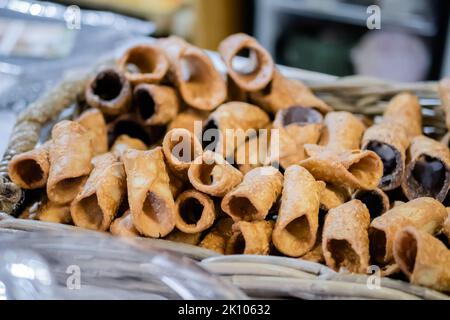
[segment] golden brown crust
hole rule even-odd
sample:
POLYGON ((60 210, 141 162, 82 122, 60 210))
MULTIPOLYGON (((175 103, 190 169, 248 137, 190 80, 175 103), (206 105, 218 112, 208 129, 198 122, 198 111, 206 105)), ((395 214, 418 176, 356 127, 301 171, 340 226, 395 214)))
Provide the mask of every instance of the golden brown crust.
POLYGON ((199 244, 201 237, 202 233, 201 232, 197 233, 185 233, 177 229, 174 229, 171 233, 164 238, 164 239, 176 242, 188 244, 193 245, 195 246, 199 244))
POLYGON ((410 139, 418 135, 422 135, 422 120, 421 107, 418 100, 416 96, 409 93, 400 93, 391 99, 384 113, 383 118, 383 122, 389 124, 396 124, 402 126, 410 139))
POLYGON ((117 161, 115 156, 111 153, 107 153, 93 159, 94 167, 83 189, 72 202, 70 210, 75 225, 88 229, 104 231, 108 230, 111 224, 118 212, 120 206, 126 195, 126 178, 124 169, 122 163, 117 161))
POLYGON ((93 149, 90 137, 87 131, 79 123, 64 120, 54 126, 52 132, 52 142, 49 151, 50 170, 47 185, 47 194, 50 201, 62 204, 71 202, 81 190, 89 175, 92 169, 91 160, 93 156, 93 149))
POLYGON ((225 101, 227 93, 226 83, 222 76, 215 68, 212 62, 205 52, 199 48, 189 44, 180 37, 173 36, 158 41, 169 60, 170 65, 169 72, 169 77, 178 89, 184 101, 191 107, 202 110, 212 110, 225 101))
POLYGON ((164 161, 163 153, 160 147, 148 151, 128 150, 122 158, 127 176, 128 200, 134 226, 143 235, 156 238, 163 237, 170 233, 173 229, 175 225, 175 203, 170 189, 169 178, 164 161))
POLYGON ((450 208, 447 208, 447 212, 449 213, 447 218, 444 223, 443 230, 444 235, 446 236, 450 244, 450 208))
POLYGON ((260 106, 269 112, 275 113, 283 109, 293 106, 310 107, 318 110, 320 113, 325 114, 333 110, 323 101, 314 95, 312 91, 308 87, 298 80, 285 78, 278 70, 275 70, 271 83, 264 89, 260 91, 250 93, 250 101, 260 106))
POLYGON ((90 109, 85 111, 78 117, 76 121, 80 124, 87 130, 89 135, 90 135, 93 147, 94 155, 97 155, 105 153, 108 151, 108 146, 107 129, 104 117, 102 113, 97 109, 90 109))
POLYGON ((224 254, 227 246, 228 241, 232 234, 232 229, 233 221, 230 217, 225 217, 220 219, 212 229, 205 237, 200 243, 199 246, 207 249, 212 250, 221 254, 224 254))
POLYGON ((157 46, 149 44, 141 44, 129 48, 120 59, 118 62, 118 68, 124 73, 126 78, 134 85, 137 85, 143 83, 151 83, 149 84, 159 83, 165 76, 169 68, 169 62, 163 51, 157 46), (136 73, 129 70, 129 65, 132 65, 132 67, 137 68, 136 73))
POLYGON ((244 175, 254 168, 260 167, 269 162, 270 138, 270 130, 268 130, 267 133, 261 134, 257 136, 254 136, 246 140, 245 143, 237 147, 235 155, 235 162, 239 170, 244 175))
POLYGON ((243 221, 239 221, 232 226, 233 233, 228 242, 226 248, 226 254, 247 254, 268 255, 271 248, 271 241, 273 226, 273 221, 261 221, 255 221, 251 222, 243 221))
POLYGON ((248 172, 244 177, 242 182, 235 188, 226 194, 221 203, 221 209, 235 221, 245 221, 264 220, 273 204, 275 203, 281 193, 283 184, 283 176, 278 170, 270 166, 265 167, 258 167, 248 172))
POLYGON ((443 243, 429 234, 416 228, 410 226, 404 228, 398 232, 395 238, 393 249, 395 260, 402 271, 409 279, 411 283, 432 288, 436 290, 450 292, 450 252, 443 243))
POLYGON ((366 273, 369 262, 369 239, 367 230, 370 223, 370 216, 368 210, 364 204, 358 200, 352 200, 344 204, 329 211, 325 219, 322 237, 322 249, 327 266, 337 271, 344 269, 356 273, 366 273))
POLYGON ((204 120, 208 119, 209 113, 194 109, 190 108, 180 113, 174 118, 174 120, 169 123, 167 130, 169 131, 173 129, 181 128, 189 130, 191 133, 195 134, 195 127, 197 123, 198 128, 197 130, 201 132, 203 125, 204 120))
POLYGON ((15 184, 24 189, 35 189, 45 187, 48 177, 50 168, 49 155, 49 149, 51 142, 50 141, 37 148, 27 152, 16 155, 11 160, 8 165, 8 175, 15 184))
POLYGON ((273 242, 276 248, 283 254, 293 257, 298 257, 303 255, 312 249, 316 241, 316 237, 318 228, 318 218, 320 202, 320 196, 325 184, 317 182, 311 174, 305 169, 299 166, 294 165, 287 168, 284 174, 284 180, 281 204, 272 237, 273 242))
POLYGON ((371 257, 376 263, 383 264, 388 264, 393 261, 393 256, 392 249, 396 233, 404 227, 408 226, 412 226, 429 233, 434 234, 440 231, 447 214, 446 208, 438 201, 432 198, 422 197, 396 206, 382 215, 374 219, 370 226, 369 232, 371 244, 371 257))
POLYGON ((175 90, 168 86, 148 84, 140 84, 134 88, 134 103, 140 116, 146 125, 165 125, 174 119, 178 113, 179 105, 178 98, 175 90))
POLYGON ((336 207, 344 203, 350 199, 350 195, 351 191, 349 189, 331 184, 326 184, 325 188, 322 189, 320 196, 320 209, 326 212, 331 209, 336 207))
POLYGON ((402 188, 406 196, 411 200, 419 197, 430 196, 442 202, 445 198, 448 192, 450 185, 450 152, 448 147, 430 138, 423 136, 417 136, 412 139, 408 157, 410 160, 405 171, 405 176, 402 184, 402 188), (437 185, 432 188, 427 187, 417 179, 417 174, 423 175, 427 175, 427 172, 423 173, 417 173, 420 167, 425 163, 430 162, 431 161, 439 161, 442 166, 442 181, 437 185))
POLYGON ((114 142, 113 146, 111 148, 110 152, 114 154, 118 159, 122 159, 121 158, 125 152, 129 149, 142 150, 147 150, 147 146, 141 140, 134 138, 128 137, 130 136, 123 134, 125 135, 120 135, 114 142))
POLYGON ((188 173, 188 177, 190 182, 195 189, 207 194, 218 197, 222 197, 230 191, 243 180, 242 173, 231 165, 218 154, 210 151, 205 151, 203 154, 196 158, 189 168, 188 173))
POLYGON ((70 212, 70 206, 66 204, 67 205, 63 205, 57 204, 52 202, 45 198, 40 205, 39 205, 34 219, 42 221, 57 223, 64 224, 72 224, 73 222, 70 212))
POLYGON ((114 235, 118 236, 133 237, 138 236, 140 235, 136 228, 134 227, 131 214, 129 210, 128 211, 124 213, 122 217, 117 218, 111 223, 110 228, 110 232, 114 235))
POLYGON ((267 86, 272 79, 275 67, 271 55, 259 44, 255 38, 242 33, 237 33, 225 38, 219 45, 218 50, 226 66, 228 75, 232 78, 235 84, 244 91, 248 91, 250 92, 260 90, 267 86), (250 49, 250 59, 255 65, 255 69, 248 73, 240 72, 233 68, 233 60, 241 50, 250 49))
POLYGON ((212 226, 216 217, 216 212, 213 200, 207 195, 195 190, 187 190, 179 195, 175 203, 176 209, 175 226, 182 232, 191 234, 201 232, 212 226))

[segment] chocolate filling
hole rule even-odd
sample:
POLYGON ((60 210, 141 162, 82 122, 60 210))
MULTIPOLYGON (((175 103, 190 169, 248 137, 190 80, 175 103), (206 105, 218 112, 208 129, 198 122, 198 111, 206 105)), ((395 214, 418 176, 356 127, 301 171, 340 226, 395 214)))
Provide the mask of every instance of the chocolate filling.
POLYGON ((99 73, 95 79, 92 83, 92 89, 95 95, 97 95, 101 100, 109 101, 113 100, 119 96, 123 87, 122 80, 119 74, 112 70, 107 70, 99 73))
POLYGON ((374 228, 370 228, 369 231, 369 241, 370 245, 369 247, 370 251, 370 255, 373 261, 374 262, 378 264, 383 265, 384 264, 384 260, 386 253, 386 235, 384 231, 374 228))
POLYGON ((205 151, 209 150, 214 152, 218 143, 220 133, 217 124, 214 119, 209 119, 205 124, 203 128, 202 137, 203 137, 202 142, 202 146, 205 151), (210 129, 210 132, 206 132, 209 131, 210 129))
POLYGON ((201 218, 203 211, 204 207, 197 198, 189 198, 187 199, 181 203, 179 210, 180 210, 180 215, 184 222, 189 225, 196 225, 201 218))
POLYGON ((142 119, 146 120, 150 118, 154 115, 155 111, 155 102, 149 91, 148 91, 144 89, 137 89, 134 95, 135 104, 142 119))
POLYGON ((356 195, 356 199, 357 199, 364 203, 368 209, 371 217, 371 219, 373 219, 379 216, 384 213, 386 208, 384 207, 383 203, 383 199, 379 193, 372 191, 361 191, 356 195))
POLYGON ((422 155, 416 162, 412 170, 412 177, 418 184, 425 193, 430 196, 435 197, 438 195, 444 186, 446 178, 446 169, 444 163, 440 160, 436 158, 426 155, 422 155))
POLYGON ((283 117, 283 126, 287 126, 291 124, 297 124, 301 125, 315 123, 321 123, 323 119, 322 115, 314 109, 305 107, 297 106, 292 106, 282 112, 284 112, 283 117))
POLYGON ((376 141, 372 141, 367 145, 366 149, 375 152, 381 159, 383 163, 383 177, 381 183, 384 187, 390 184, 394 178, 394 174, 399 168, 399 162, 400 156, 399 152, 390 146, 384 143, 376 141))
POLYGON ((19 175, 23 182, 29 186, 30 186, 35 183, 40 182, 43 178, 44 173, 41 168, 40 166, 35 160, 31 159, 27 159, 19 162, 16 164, 16 168, 19 175))

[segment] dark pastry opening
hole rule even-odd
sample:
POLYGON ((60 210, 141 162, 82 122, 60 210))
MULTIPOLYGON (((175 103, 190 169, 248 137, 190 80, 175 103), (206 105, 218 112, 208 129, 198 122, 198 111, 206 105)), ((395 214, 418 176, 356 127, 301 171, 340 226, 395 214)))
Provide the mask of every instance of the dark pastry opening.
POLYGON ((77 195, 80 190, 81 187, 87 178, 86 176, 79 176, 81 177, 77 177, 64 179, 57 183, 54 188, 56 190, 60 190, 58 193, 58 197, 60 202, 63 203, 72 201, 77 195))
POLYGON ((27 159, 19 162, 16 165, 16 169, 18 174, 24 183, 30 186, 41 181, 44 177, 44 173, 40 166, 35 160, 31 159, 27 159))
POLYGON ((326 214, 328 213, 328 209, 324 208, 321 203, 319 210, 318 219, 318 223, 319 227, 324 225, 326 214))
POLYGON ((105 70, 107 71, 100 72, 92 83, 92 88, 95 95, 99 96, 101 100, 109 101, 113 100, 119 96, 123 86, 121 77, 118 73, 112 70, 105 70))
POLYGON ((142 89, 137 89, 134 95, 135 104, 142 119, 146 120, 150 118, 154 115, 155 111, 155 102, 151 94, 148 90, 142 89))
POLYGON ((205 88, 203 87, 197 87, 198 84, 206 84, 212 79, 209 67, 201 58, 195 55, 186 55, 181 57, 179 61, 181 69, 181 73, 183 81, 187 83, 191 84, 191 89, 194 90, 193 96, 203 96, 206 94, 213 94, 210 92, 203 92, 205 88))
POLYGON ((289 233, 300 242, 305 243, 309 243, 310 239, 310 227, 309 222, 306 216, 302 216, 295 219, 288 224, 285 229, 289 233))
POLYGON ((415 238, 411 233, 406 231, 401 233, 399 237, 399 249, 397 253, 399 258, 399 263, 401 267, 405 268, 408 273, 411 274, 413 273, 417 254, 417 242, 415 238))
POLYGON ((253 216, 257 213, 257 209, 255 207, 248 198, 244 197, 234 196, 229 200, 229 208, 233 215, 234 215, 240 218, 245 221, 251 221, 253 216))
POLYGON ((98 203, 98 199, 96 193, 90 196, 81 200, 78 205, 79 213, 82 213, 83 217, 89 226, 91 226, 94 228, 100 228, 103 218, 103 213, 98 203))
POLYGON ((258 53, 253 49, 248 47, 244 47, 238 51, 236 55, 232 58, 231 65, 233 70, 238 73, 244 75, 250 75, 259 71, 259 60, 258 53), (247 58, 244 63, 239 63, 239 57, 247 58))
POLYGON ((383 177, 381 183, 383 185, 388 185, 391 183, 396 170, 400 169, 399 166, 400 156, 399 152, 392 147, 384 143, 376 141, 372 141, 367 145, 366 149, 375 152, 381 159, 383 163, 383 177))
POLYGON ((312 108, 303 107, 299 106, 293 106, 283 111, 283 126, 287 126, 291 124, 297 124, 301 125, 315 123, 321 123, 323 119, 322 115, 316 110, 312 108))
POLYGON ((220 132, 218 127, 214 119, 209 119, 205 124, 203 128, 202 137, 203 137, 202 142, 202 146, 205 151, 209 150, 214 152, 219 141, 220 132))
POLYGON ((179 209, 180 211, 180 215, 184 222, 189 225, 196 225, 200 219, 201 219, 204 207, 198 199, 192 197, 184 200, 180 205, 179 209))
POLYGON ((125 134, 132 138, 136 138, 141 140, 147 145, 151 145, 150 137, 144 127, 139 124, 138 122, 131 119, 123 119, 125 120, 120 120, 116 122, 113 128, 111 135, 111 145, 115 140, 115 139, 121 135, 125 134))
POLYGON ((241 232, 236 237, 233 243, 233 254, 243 254, 245 250, 246 244, 246 242, 244 237, 241 232))
POLYGON ((152 49, 139 48, 131 51, 127 57, 126 64, 127 72, 132 73, 152 73, 154 70, 156 65, 155 61, 157 58, 154 53, 152 49))
POLYGON ((146 216, 152 220, 156 223, 161 223, 168 218, 165 202, 153 192, 149 191, 144 201, 142 210, 146 216))
POLYGON ((360 265, 360 261, 358 256, 352 247, 350 243, 346 240, 330 239, 327 244, 327 248, 336 264, 336 269, 338 270, 342 267, 352 272, 358 272, 360 265))
POLYGON ((384 261, 386 254, 386 235, 384 231, 371 227, 369 230, 369 243, 370 255, 372 259, 372 261, 378 264, 383 265, 384 265, 384 261))
POLYGON ((428 195, 432 197, 437 197, 443 188, 446 181, 447 171, 444 163, 440 160, 436 158, 426 155, 422 155, 416 162, 412 170, 412 176, 427 196, 428 195))
POLYGON ((215 166, 215 164, 211 164, 203 163, 202 165, 201 163, 200 174, 199 179, 202 184, 206 185, 210 185, 214 182, 214 178, 212 172, 215 166))
POLYGON ((271 94, 272 92, 273 85, 273 81, 270 81, 268 85, 264 87, 261 91, 262 95, 267 96, 271 94))
POLYGON ((379 216, 385 212, 387 208, 385 208, 383 201, 383 199, 381 195, 375 191, 361 191, 357 193, 355 198, 359 200, 365 204, 369 211, 371 218, 372 219, 373 219, 379 216))

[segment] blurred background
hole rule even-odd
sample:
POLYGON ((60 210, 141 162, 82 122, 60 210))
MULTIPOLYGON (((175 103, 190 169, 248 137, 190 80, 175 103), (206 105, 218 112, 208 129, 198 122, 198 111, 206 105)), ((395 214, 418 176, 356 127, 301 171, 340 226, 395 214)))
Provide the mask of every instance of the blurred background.
POLYGON ((450 1, 445 0, 196 0, 84 0, 52 1, 0 0, 0 112, 0 127, 12 126, 12 113, 22 108, 53 84, 66 70, 82 66, 87 66, 132 38, 146 36, 161 37, 173 34, 181 36, 203 48, 215 50, 222 39, 228 35, 237 32, 245 32, 254 36, 271 52, 277 63, 338 76, 359 74, 406 82, 412 81, 435 80, 450 74, 450 34, 449 27, 450 1))

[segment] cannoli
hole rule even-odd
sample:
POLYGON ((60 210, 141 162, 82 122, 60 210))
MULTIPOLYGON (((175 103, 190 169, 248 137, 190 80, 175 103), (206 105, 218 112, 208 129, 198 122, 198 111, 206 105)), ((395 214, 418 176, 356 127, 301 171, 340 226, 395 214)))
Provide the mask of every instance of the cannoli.
POLYGON ((118 68, 123 72, 130 83, 134 85, 138 85, 142 83, 147 83, 151 84, 158 83, 164 78, 169 68, 169 62, 163 51, 158 46, 147 44, 142 44, 131 47, 127 50, 118 62, 118 68))
POLYGON ((390 204, 389 197, 381 189, 377 188, 372 190, 357 190, 352 196, 353 199, 357 199, 364 203, 368 209, 372 220, 373 219, 387 212, 390 208, 390 204))
POLYGON ((249 92, 247 92, 241 89, 230 76, 231 75, 227 74, 227 100, 229 101, 233 101, 248 102, 249 98, 249 92))
POLYGON ((173 121, 169 123, 167 130, 169 131, 173 129, 180 128, 186 129, 193 133, 195 132, 196 125, 201 130, 203 126, 203 121, 206 120, 210 113, 203 112, 193 109, 187 109, 176 116, 173 121))
POLYGON ((221 203, 221 209, 235 221, 245 221, 264 220, 273 204, 275 203, 281 193, 283 184, 283 175, 276 169, 270 166, 254 168, 245 175, 242 182, 235 188, 226 194, 221 203))
POLYGON ((80 124, 87 130, 92 142, 93 147, 94 155, 97 155, 105 153, 108 151, 108 144, 107 129, 104 117, 102 113, 97 109, 89 109, 81 114, 76 121, 80 124))
POLYGON ((218 221, 209 233, 205 237, 200 243, 199 246, 219 253, 224 254, 229 240, 232 234, 232 229, 233 221, 230 217, 225 217, 218 220, 218 221))
POLYGON ((201 232, 212 226, 215 220, 216 216, 215 208, 213 200, 208 196, 196 190, 187 190, 180 194, 175 202, 176 208, 175 226, 182 232, 191 234, 201 232))
POLYGON ((141 118, 133 114, 125 114, 120 116, 108 125, 108 137, 110 144, 114 141, 121 135, 125 134, 132 138, 140 139, 143 142, 148 146, 149 146, 157 142, 164 136, 165 130, 165 126, 146 126, 144 122, 141 118))
POLYGON ((439 83, 439 94, 441 101, 442 106, 444 110, 447 129, 450 130, 450 78, 444 78, 446 79, 442 79, 439 83))
POLYGON ((147 84, 142 84, 135 87, 134 92, 134 103, 140 117, 144 121, 145 125, 165 125, 174 119, 178 112, 179 106, 178 100, 176 92, 173 88, 167 86, 147 84))
POLYGON ((177 229, 174 229, 171 233, 164 238, 166 240, 193 245, 195 246, 198 245, 201 239, 201 232, 197 233, 185 233, 177 229))
POLYGON ((449 213, 447 218, 444 223, 443 230, 444 235, 446 236, 450 244, 450 208, 447 208, 447 212, 449 213))
POLYGON ((350 272, 357 273, 366 273, 369 262, 369 239, 367 230, 370 223, 370 215, 366 206, 360 201, 355 199, 344 204, 329 211, 325 219, 322 237, 322 248, 325 260, 327 266, 337 271, 344 269, 350 272))
POLYGON ((203 154, 196 158, 189 168, 188 173, 188 177, 190 182, 195 189, 207 194, 218 197, 222 197, 230 191, 241 182, 243 177, 241 172, 235 168, 218 154, 210 151, 205 151, 203 154))
POLYGON ((245 141, 245 143, 237 147, 235 155, 235 162, 238 168, 244 175, 254 168, 260 167, 270 162, 269 156, 270 154, 271 130, 268 130, 264 132, 260 132, 259 136, 254 136, 245 141))
POLYGON ((49 149, 52 141, 48 141, 48 142, 30 151, 16 155, 11 160, 8 165, 8 175, 15 184, 24 189, 35 189, 45 187, 48 177, 50 168, 49 155, 49 149))
POLYGON ((246 140, 257 134, 257 130, 266 127, 270 121, 269 116, 261 109, 256 106, 242 102, 230 102, 222 105, 210 115, 203 128, 203 149, 218 152, 226 158, 234 155, 236 148, 245 143, 246 140))
POLYGON ((441 143, 448 147, 449 149, 450 147, 450 131, 448 132, 447 132, 441 140, 441 143))
POLYGON ((256 221, 250 222, 244 221, 240 221, 234 224, 232 228, 233 232, 227 244, 225 254, 245 254, 268 255, 271 248, 271 241, 273 226, 273 221, 263 221, 256 221))
POLYGON ((99 73, 88 83, 85 94, 86 101, 91 107, 99 109, 106 115, 111 116, 116 116, 126 112, 130 107, 132 99, 132 90, 131 85, 122 73, 114 69, 107 69, 99 73))
POLYGON ((237 33, 225 38, 219 45, 218 50, 227 69, 227 73, 238 87, 245 91, 251 92, 260 90, 266 87, 272 79, 275 68, 274 62, 270 54, 252 37, 242 33, 237 33), (236 56, 245 50, 249 50, 249 61, 247 70, 236 70, 236 66, 233 63, 236 56))
POLYGON ((409 279, 411 283, 432 288, 441 291, 450 292, 450 252, 443 243, 429 234, 413 227, 409 226, 402 229, 396 235, 393 247, 393 252, 395 260, 402 271, 409 279))
POLYGON ((418 135, 422 135, 422 122, 421 107, 418 100, 416 96, 409 93, 401 93, 395 96, 389 103, 383 115, 383 123, 390 124, 396 124, 402 126, 410 139, 418 135))
POLYGON ((312 91, 301 82, 297 80, 284 77, 278 70, 276 70, 272 80, 265 88, 259 91, 250 93, 250 101, 260 106, 269 112, 276 113, 280 110, 293 106, 299 106, 313 108, 320 112, 322 115, 332 111, 331 107, 314 95, 312 91))
POLYGON ((65 204, 71 202, 81 190, 89 175, 93 167, 91 163, 93 155, 93 149, 91 139, 89 133, 79 124, 75 122, 65 120, 56 124, 52 130, 52 142, 49 149, 49 153, 50 169, 47 184, 47 194, 50 201, 60 204, 65 204))
POLYGON ((134 226, 143 235, 156 238, 165 236, 173 230, 175 225, 175 203, 170 188, 168 176, 164 161, 163 153, 160 147, 148 151, 128 150, 122 157, 127 177, 128 201, 134 226))
POLYGON ((212 110, 225 101, 227 93, 225 80, 219 72, 215 68, 212 62, 206 53, 201 49, 189 44, 181 38, 174 36, 169 37, 159 41, 169 60, 170 65, 169 72, 169 77, 174 84, 178 89, 185 103, 194 108, 202 110, 212 110))
POLYGON ((295 165, 287 168, 284 174, 284 180, 281 204, 272 237, 273 242, 278 251, 286 255, 293 257, 300 257, 312 249, 316 241, 316 237, 318 229, 318 219, 320 203, 320 196, 325 184, 317 182, 311 174, 305 168, 295 165))
POLYGON ((122 159, 121 158, 125 152, 129 149, 142 150, 147 150, 147 146, 140 140, 136 138, 132 138, 125 134, 118 136, 113 145, 111 148, 110 152, 114 154, 118 159, 122 159))
POLYGON ((305 159, 306 155, 304 149, 304 144, 316 144, 319 140, 323 126, 323 118, 321 114, 314 109, 294 106, 278 111, 273 124, 274 128, 279 130, 279 150, 278 154, 280 166, 285 169, 291 165, 296 164, 305 159))
POLYGON ((140 235, 136 228, 134 227, 132 219, 132 215, 128 209, 121 217, 117 218, 111 223, 110 227, 110 231, 113 235, 131 237, 139 236, 140 235))
POLYGON ((446 146, 430 138, 423 136, 417 136, 412 140, 409 152, 409 157, 410 161, 406 167, 404 179, 402 183, 402 189, 409 200, 425 196, 433 197, 442 202, 445 198, 448 192, 450 184, 450 151, 446 146))
POLYGON ((325 188, 322 189, 320 196, 320 210, 326 213, 331 209, 336 207, 348 201, 350 197, 350 191, 346 188, 330 184, 326 184, 325 188))
POLYGON ((73 222, 70 212, 70 206, 67 204, 60 205, 45 199, 39 205, 34 219, 42 221, 49 222, 64 224, 72 224, 73 222))
POLYGON ((412 226, 429 233, 434 234, 440 231, 447 215, 446 208, 437 200, 430 198, 422 197, 394 207, 382 215, 374 219, 371 223, 369 230, 371 259, 375 262, 383 265, 391 263, 393 260, 392 248, 396 233, 406 226, 412 226))
POLYGON ((126 180, 124 168, 122 163, 117 161, 115 156, 111 153, 107 153, 93 159, 94 168, 81 192, 77 196, 72 203, 70 209, 72 218, 76 226, 94 230, 105 231, 109 229, 111 223, 117 215, 120 206, 126 195, 126 180))
POLYGON ((182 179, 187 180, 187 172, 192 162, 202 154, 202 146, 195 135, 185 129, 179 128, 177 129, 173 129, 167 132, 163 140, 162 147, 165 157, 166 163, 172 172, 182 179))
POLYGON ((377 154, 372 151, 363 151, 359 150, 359 143, 364 130, 364 125, 354 116, 347 112, 330 112, 325 118, 326 127, 323 133, 320 141, 321 145, 308 144, 304 146, 306 154, 310 157, 300 162, 300 165, 306 168, 317 180, 321 180, 333 184, 355 189, 373 189, 377 187, 381 179, 383 172, 383 163, 377 154))

